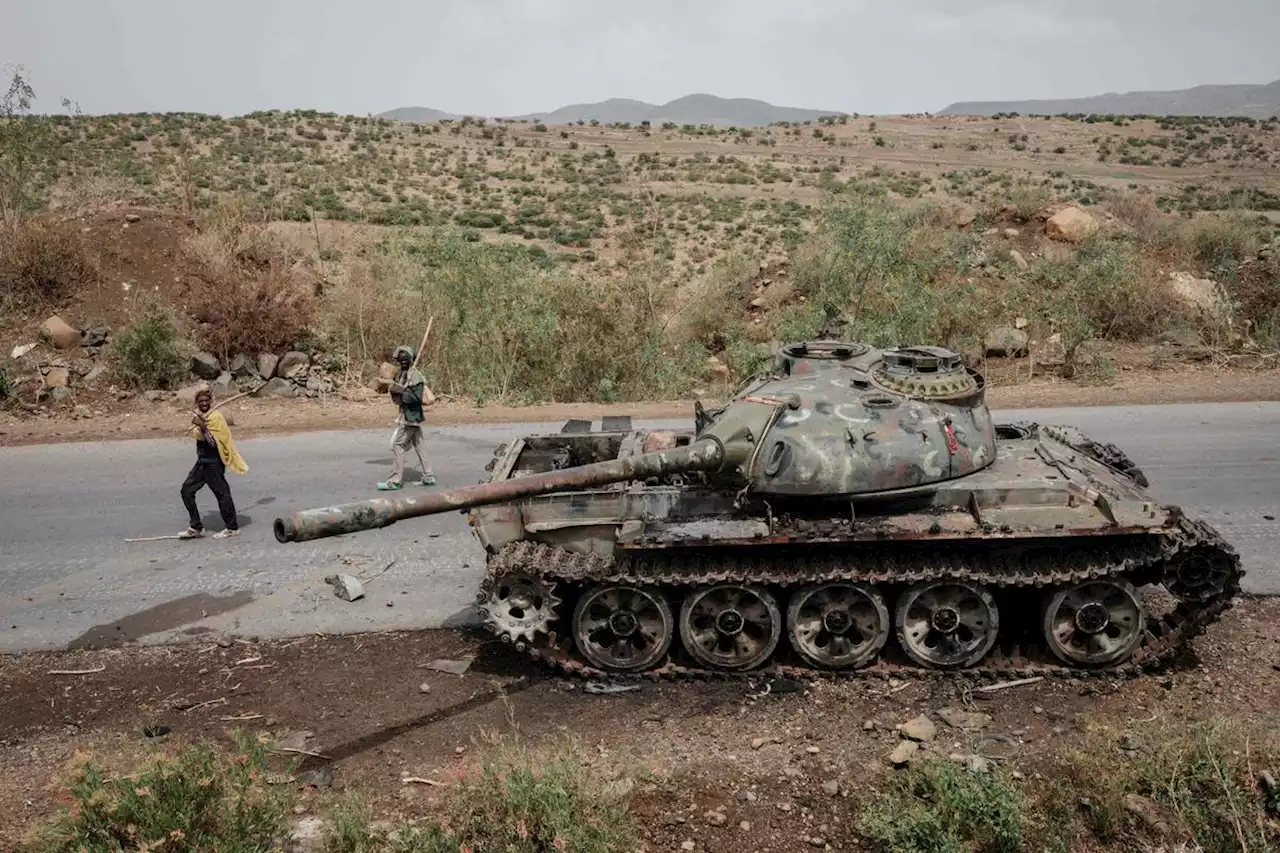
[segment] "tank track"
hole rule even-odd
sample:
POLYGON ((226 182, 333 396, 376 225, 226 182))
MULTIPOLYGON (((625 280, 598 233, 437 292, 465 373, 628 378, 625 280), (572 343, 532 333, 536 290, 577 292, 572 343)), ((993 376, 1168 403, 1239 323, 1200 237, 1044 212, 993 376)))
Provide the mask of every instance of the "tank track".
MULTIPOLYGON (((1076 427, 1063 425, 1046 425, 1038 427, 1049 437, 1065 444, 1089 456, 1133 481, 1142 488, 1149 488, 1149 482, 1141 468, 1114 444, 1098 442, 1090 438, 1076 427)), ((1036 426, 1033 424, 1019 424, 1020 426, 1036 426)))
MULTIPOLYGON (((663 663, 652 669, 628 674, 597 669, 580 657, 570 636, 558 643, 556 633, 539 634, 533 643, 517 642, 515 647, 536 662, 575 677, 628 681, 786 678, 805 679, 960 677, 977 681, 1043 676, 1047 678, 1134 677, 1160 670, 1174 660, 1187 643, 1219 619, 1239 593, 1243 573, 1237 551, 1212 528, 1171 507, 1170 527, 1135 546, 1091 540, 1074 549, 1079 540, 1067 540, 1056 553, 1017 557, 982 554, 963 555, 940 544, 930 548, 924 561, 916 552, 907 563, 880 542, 851 546, 860 570, 850 570, 850 561, 831 556, 812 557, 789 552, 776 562, 756 553, 716 551, 686 557, 664 552, 618 553, 615 557, 585 554, 527 540, 510 544, 491 556, 477 598, 481 608, 498 577, 518 573, 556 584, 639 584, 681 590, 723 582, 769 584, 791 590, 810 583, 836 580, 897 585, 929 580, 964 579, 1001 588, 1041 589, 1093 578, 1125 578, 1136 584, 1159 583, 1168 567, 1185 558, 1204 555, 1226 567, 1226 576, 1218 592, 1197 601, 1182 601, 1163 617, 1148 615, 1142 642, 1128 659, 1116 665, 1092 668, 1066 666, 1052 655, 1044 641, 1023 648, 998 644, 977 664, 963 669, 937 669, 886 660, 883 652, 874 663, 857 669, 829 670, 777 661, 790 648, 785 632, 772 659, 757 669, 725 672, 678 662, 678 635, 663 663)), ((486 618, 486 629, 510 641, 490 624, 486 618)))

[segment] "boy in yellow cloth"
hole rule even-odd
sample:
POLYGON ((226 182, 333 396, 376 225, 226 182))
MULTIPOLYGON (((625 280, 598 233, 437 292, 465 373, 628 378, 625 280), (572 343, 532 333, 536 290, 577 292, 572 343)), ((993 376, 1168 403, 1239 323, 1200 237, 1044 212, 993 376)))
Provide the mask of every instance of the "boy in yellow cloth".
POLYGON ((203 535, 203 524, 197 510, 195 495, 204 485, 208 485, 216 497, 225 529, 215 534, 214 538, 226 538, 239 535, 237 516, 230 489, 225 477, 225 469, 229 467, 238 474, 247 473, 248 467, 235 448, 227 422, 221 412, 211 411, 212 393, 208 388, 201 388, 194 399, 198 410, 192 417, 191 437, 195 439, 197 459, 181 488, 181 497, 189 515, 189 528, 178 536, 182 539, 198 538, 203 535))

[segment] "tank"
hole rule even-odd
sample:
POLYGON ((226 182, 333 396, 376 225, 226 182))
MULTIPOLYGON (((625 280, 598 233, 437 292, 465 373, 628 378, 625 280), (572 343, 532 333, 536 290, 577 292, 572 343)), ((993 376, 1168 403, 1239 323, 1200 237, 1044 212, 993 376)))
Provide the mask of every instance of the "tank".
POLYGON ((305 511, 274 520, 275 537, 286 543, 373 529, 414 517, 453 511, 463 512, 487 560, 476 603, 485 629, 533 658, 570 674, 594 677, 850 676, 949 673, 1006 678, 1095 674, 1135 675, 1162 667, 1230 607, 1244 574, 1236 551, 1211 527, 1151 498, 1144 473, 1117 447, 1094 441, 1072 426, 992 422, 983 376, 952 351, 930 346, 878 349, 863 344, 821 340, 783 345, 771 365, 711 410, 695 402, 692 425, 678 430, 635 430, 629 422, 569 422, 560 432, 526 436, 497 449, 480 484, 407 497, 390 497, 305 511))

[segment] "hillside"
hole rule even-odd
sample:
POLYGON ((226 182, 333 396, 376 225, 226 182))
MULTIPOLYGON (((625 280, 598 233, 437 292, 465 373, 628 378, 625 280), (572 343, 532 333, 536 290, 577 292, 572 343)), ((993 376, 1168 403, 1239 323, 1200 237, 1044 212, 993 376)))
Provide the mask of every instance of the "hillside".
MULTIPOLYGON (((568 105, 549 112, 542 112, 513 117, 516 121, 535 121, 561 125, 595 121, 604 124, 624 123, 636 125, 648 120, 653 126, 665 123, 722 126, 759 127, 778 122, 797 122, 814 121, 824 116, 842 114, 832 110, 826 111, 773 105, 760 100, 744 98, 723 98, 707 94, 691 94, 660 105, 624 98, 612 98, 601 102, 568 105)), ((378 117, 411 122, 429 122, 459 117, 426 107, 405 107, 381 113, 378 117)))
POLYGON ((1072 115, 1076 114, 1174 116, 1239 117, 1264 119, 1280 115, 1280 79, 1267 84, 1205 85, 1179 90, 1112 93, 1082 98, 1015 101, 962 102, 952 104, 936 114, 940 116, 957 115, 986 116, 1013 113, 1025 115, 1072 115))

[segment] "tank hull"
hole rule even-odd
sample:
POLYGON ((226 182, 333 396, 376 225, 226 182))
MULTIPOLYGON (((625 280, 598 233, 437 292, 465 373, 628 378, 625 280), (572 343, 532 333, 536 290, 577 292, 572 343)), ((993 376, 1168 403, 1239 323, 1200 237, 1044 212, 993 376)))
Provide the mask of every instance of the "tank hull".
MULTIPOLYGON (((1159 668, 1231 605, 1243 573, 1236 552, 1211 529, 1147 495, 1144 475, 1118 449, 1092 441, 1071 427, 995 426, 995 460, 978 471, 937 484, 824 500, 734 492, 694 472, 539 496, 470 510, 468 520, 487 554, 486 573, 477 599, 486 629, 534 658, 573 674, 597 677, 758 677, 764 673, 827 677, 958 672, 999 678, 1091 674, 1135 674, 1159 668), (1165 606, 1153 606, 1138 590, 1155 587, 1165 606)), ((628 431, 530 436, 502 449, 491 465, 490 482, 542 473, 553 459, 582 453, 627 455, 694 440, 693 432, 628 431)))

